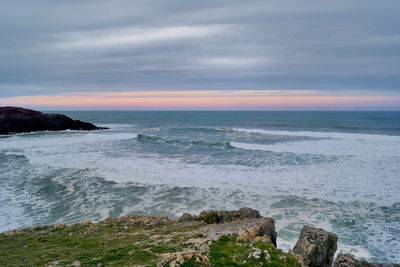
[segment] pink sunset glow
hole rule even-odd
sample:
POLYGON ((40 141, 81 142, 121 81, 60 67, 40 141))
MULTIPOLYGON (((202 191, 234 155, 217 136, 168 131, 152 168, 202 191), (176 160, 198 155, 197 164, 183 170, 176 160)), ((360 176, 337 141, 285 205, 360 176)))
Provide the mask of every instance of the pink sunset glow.
POLYGON ((6 98, 1 99, 1 105, 14 106, 21 106, 45 109, 88 109, 97 110, 101 109, 106 110, 315 110, 323 109, 342 110, 364 110, 382 107, 390 107, 394 108, 400 106, 400 97, 396 96, 392 97, 374 96, 341 96, 321 95, 318 91, 306 90, 299 91, 283 90, 237 90, 219 91, 207 90, 205 91, 169 91, 123 92, 97 92, 55 95, 48 95, 26 96, 6 98))

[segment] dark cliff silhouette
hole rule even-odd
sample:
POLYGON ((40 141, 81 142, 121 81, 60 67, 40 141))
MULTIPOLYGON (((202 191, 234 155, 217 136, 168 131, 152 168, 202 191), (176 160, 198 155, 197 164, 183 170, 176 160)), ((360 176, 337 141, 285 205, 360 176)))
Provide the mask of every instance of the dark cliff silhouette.
POLYGON ((64 115, 58 114, 43 114, 42 112, 16 107, 0 107, 0 134, 5 134, 40 131, 57 131, 70 129, 71 130, 97 130, 108 129, 104 128, 98 127, 90 123, 74 120, 64 115))

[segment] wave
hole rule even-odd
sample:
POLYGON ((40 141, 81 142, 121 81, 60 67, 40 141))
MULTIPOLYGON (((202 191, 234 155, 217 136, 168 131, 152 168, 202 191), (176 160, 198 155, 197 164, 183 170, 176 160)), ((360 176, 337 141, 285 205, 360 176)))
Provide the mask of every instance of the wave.
POLYGON ((110 123, 99 123, 97 124, 96 122, 96 126, 100 127, 104 127, 112 129, 116 129, 127 128, 135 127, 137 125, 133 124, 126 124, 110 123))
POLYGON ((120 133, 106 134, 90 133, 85 136, 87 138, 94 138, 94 141, 114 141, 125 140, 134 139, 138 137, 138 135, 134 133, 120 133))
POLYGON ((212 133, 216 132, 218 133, 223 132, 228 130, 228 129, 216 127, 178 127, 174 128, 168 129, 173 132, 197 132, 208 133, 212 133))
POLYGON ((360 156, 364 158, 368 157, 373 158, 377 156, 388 156, 397 157, 400 147, 400 143, 397 141, 380 140, 350 139, 317 139, 313 140, 302 140, 286 142, 282 142, 271 144, 244 143, 240 142, 231 142, 230 145, 235 148, 243 149, 253 151, 265 151, 281 153, 310 154, 334 156, 360 156))
POLYGON ((137 140, 140 141, 155 141, 162 140, 162 138, 154 136, 147 135, 143 134, 138 134, 137 136, 137 140))
POLYGON ((174 144, 181 145, 191 145, 209 147, 218 147, 227 149, 231 149, 233 148, 230 143, 231 142, 223 142, 225 141, 219 142, 209 142, 200 140, 198 141, 191 141, 179 139, 167 139, 155 136, 153 136, 142 134, 138 134, 137 139, 140 142, 153 142, 155 143, 160 142, 162 143, 176 145, 174 144))
POLYGON ((274 130, 254 129, 236 128, 231 129, 237 132, 243 132, 253 134, 277 135, 284 136, 294 136, 305 137, 322 138, 345 139, 349 139, 356 140, 360 139, 365 140, 379 140, 396 141, 400 141, 400 136, 385 135, 375 134, 348 133, 336 132, 300 131, 284 131, 274 130))
POLYGON ((99 142, 107 142, 127 140, 137 138, 137 134, 133 133, 113 133, 105 131, 91 132, 90 133, 86 132, 43 132, 34 134, 26 135, 14 135, 11 137, 6 139, 0 140, 0 150, 5 149, 19 149, 36 148, 40 149, 45 148, 65 147, 69 147, 74 145, 91 144, 99 142))
POLYGON ((235 142, 231 142, 230 145, 234 148, 244 149, 247 150, 264 151, 273 151, 272 146, 270 145, 257 144, 245 143, 235 142))

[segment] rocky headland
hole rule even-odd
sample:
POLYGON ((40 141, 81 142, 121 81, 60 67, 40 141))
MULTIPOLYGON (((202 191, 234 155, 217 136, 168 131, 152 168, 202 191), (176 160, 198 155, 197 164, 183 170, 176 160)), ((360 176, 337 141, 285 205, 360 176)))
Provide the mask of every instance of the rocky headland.
POLYGON ((28 109, 17 107, 0 107, 0 134, 24 133, 38 131, 48 131, 73 130, 100 130, 105 128, 98 127, 90 123, 74 120, 64 115, 58 114, 44 114, 40 112, 28 109))
POLYGON ((61 224, 41 226, 8 231, 0 234, 0 266, 137 266, 276 266, 307 266, 317 267, 333 266, 338 267, 367 266, 398 267, 398 264, 370 263, 355 259, 352 255, 340 253, 334 262, 334 257, 337 247, 338 235, 323 230, 305 225, 293 250, 287 253, 276 248, 276 235, 274 218, 262 217, 258 211, 247 208, 231 211, 204 211, 199 215, 184 214, 176 222, 165 217, 134 215, 106 219, 96 223, 85 221, 69 225, 61 224))

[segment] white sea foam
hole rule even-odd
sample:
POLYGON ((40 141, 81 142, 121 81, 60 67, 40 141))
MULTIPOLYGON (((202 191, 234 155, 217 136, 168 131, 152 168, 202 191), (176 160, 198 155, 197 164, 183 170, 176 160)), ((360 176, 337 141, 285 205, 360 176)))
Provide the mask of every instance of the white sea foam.
MULTIPOLYGON (((9 174, 20 177, 29 176, 32 169, 39 174, 47 174, 52 170, 63 170, 53 179, 65 188, 67 197, 77 196, 69 203, 72 209, 61 217, 58 221, 68 221, 79 220, 79 214, 90 214, 89 219, 99 219, 109 216, 114 210, 108 206, 114 198, 121 202, 125 197, 108 194, 89 193, 100 189, 92 186, 91 181, 98 177, 120 184, 122 189, 134 185, 145 187, 149 190, 138 196, 139 203, 124 204, 121 215, 133 212, 145 211, 151 214, 179 215, 184 212, 197 213, 206 208, 233 209, 242 206, 249 206, 260 210, 263 215, 274 215, 277 219, 277 229, 281 237, 285 231, 289 237, 279 241, 279 247, 287 249, 293 246, 303 224, 310 224, 334 231, 332 220, 349 216, 340 214, 341 204, 355 214, 361 209, 365 209, 361 215, 365 217, 369 210, 369 206, 361 207, 357 203, 371 202, 382 206, 389 206, 399 202, 400 185, 397 181, 400 174, 400 146, 399 137, 395 136, 339 133, 268 131, 256 132, 263 134, 307 136, 316 139, 285 142, 277 142, 271 145, 239 142, 230 142, 233 147, 244 149, 246 153, 252 153, 258 157, 271 159, 267 164, 256 167, 234 164, 205 164, 208 155, 200 155, 197 163, 187 163, 184 158, 193 156, 185 154, 169 155, 148 152, 144 153, 137 149, 144 144, 135 141, 136 133, 112 131, 94 132, 49 132, 15 136, 0 139, 0 151, 10 156, 14 155, 25 156, 32 165, 27 167, 24 173, 19 173, 17 168, 9 170, 4 176, 9 174), (270 207, 287 195, 296 196, 295 200, 281 200, 286 201, 304 202, 298 206, 270 207), (68 170, 85 170, 85 175, 79 174, 80 187, 76 186, 77 181, 68 181, 68 170), (335 156, 324 161, 306 160, 310 153, 318 159, 322 155, 335 156), (296 153, 295 157, 288 157, 285 152, 296 153), (319 199, 333 202, 318 203, 319 199), (85 196, 78 194, 81 189, 85 196), (271 151, 275 153, 266 153, 262 151, 271 151), (340 204, 345 199, 346 203, 340 204)), ((19 203, 32 201, 38 208, 45 219, 49 205, 44 199, 30 197, 28 190, 23 197, 11 203, 13 211, 0 210, 1 214, 7 214, 8 226, 1 224, 0 228, 10 227, 10 222, 18 227, 24 212, 19 203)), ((357 229, 370 232, 377 231, 387 231, 388 227, 384 219, 386 215, 378 212, 382 221, 371 219, 365 224, 360 223, 357 229)), ((369 251, 365 247, 349 246, 341 242, 338 248, 370 258, 369 251)), ((395 255, 395 250, 400 246, 393 242, 397 237, 392 233, 387 233, 383 240, 389 244, 384 249, 391 255, 395 255)), ((373 249, 381 249, 382 243, 368 239, 368 245, 373 249)), ((229 157, 235 157, 235 151, 231 150, 229 157)), ((349 234, 342 230, 339 235, 349 234)), ((390 217, 393 221, 398 217, 390 217)), ((5 191, 0 189, 1 195, 5 191)), ((33 175, 31 179, 38 178, 33 175)))
POLYGON ((302 154, 306 153, 310 154, 333 155, 343 155, 352 156, 373 157, 382 156, 386 157, 393 156, 397 156, 400 149, 400 136, 394 136, 371 134, 345 133, 331 132, 308 132, 302 131, 298 132, 265 130, 257 129, 236 129, 234 130, 250 133, 254 133, 270 135, 289 136, 309 137, 318 139, 304 140, 302 139, 294 141, 277 142, 273 144, 245 143, 239 142, 230 142, 231 146, 242 149, 260 151, 267 151, 283 153, 285 152, 302 154))
MULTIPOLYGON (((85 143, 74 144, 66 139, 64 144, 59 140, 55 142, 49 142, 43 139, 37 143, 33 139, 29 146, 18 141, 9 146, 21 149, 25 146, 23 154, 33 163, 61 168, 92 168, 99 177, 119 183, 135 183, 170 186, 208 188, 212 187, 225 188, 231 190, 238 189, 263 193, 278 194, 285 192, 312 197, 318 197, 335 201, 339 201, 343 199, 354 200, 361 200, 367 198, 374 202, 391 203, 398 201, 398 183, 392 183, 400 172, 399 157, 395 155, 379 158, 380 153, 374 154, 373 150, 368 154, 359 153, 355 156, 339 158, 331 162, 309 164, 285 165, 286 157, 279 154, 268 156, 274 164, 257 168, 235 165, 212 165, 190 164, 183 162, 184 157, 166 157, 155 154, 140 155, 134 149, 130 150, 123 147, 109 146, 108 142, 93 142, 89 137, 85 143), (358 186, 363 183, 363 187, 358 186)), ((116 135, 112 140, 129 139, 135 135, 116 135)), ((301 162, 302 158, 301 153, 296 160, 301 162)), ((393 152, 397 149, 392 143, 393 152)), ((298 152, 302 149, 296 148, 298 152)))
POLYGON ((3 139, 5 140, 0 139, 0 150, 11 149, 23 149, 28 151, 33 148, 49 148, 53 147, 58 148, 66 147, 70 145, 79 144, 90 144, 102 142, 116 141, 132 139, 137 138, 137 134, 131 133, 120 132, 116 133, 103 131, 105 132, 89 132, 50 132, 44 133, 44 132, 27 135, 16 135, 9 138, 3 139))
POLYGON ((111 123, 96 123, 96 126, 101 127, 105 127, 110 129, 111 130, 122 129, 127 128, 131 128, 136 126, 136 124, 127 124, 111 123))
POLYGON ((374 139, 370 140, 360 139, 346 139, 329 139, 307 140, 302 140, 286 142, 279 142, 272 144, 243 143, 239 142, 231 142, 230 145, 237 148, 251 150, 295 153, 304 154, 302 153, 329 155, 347 155, 370 156, 375 157, 379 155, 386 156, 397 156, 400 149, 400 141, 390 140, 385 139, 383 140, 374 139))
POLYGON ((381 140, 396 141, 400 141, 400 136, 396 136, 376 134, 353 133, 333 132, 304 131, 283 131, 273 130, 255 129, 233 128, 234 131, 249 133, 254 134, 278 135, 283 136, 296 136, 303 137, 326 138, 349 139, 356 140, 354 139, 371 140, 381 140))

